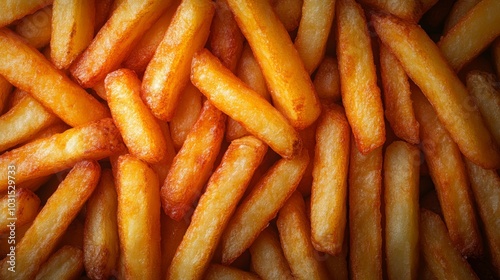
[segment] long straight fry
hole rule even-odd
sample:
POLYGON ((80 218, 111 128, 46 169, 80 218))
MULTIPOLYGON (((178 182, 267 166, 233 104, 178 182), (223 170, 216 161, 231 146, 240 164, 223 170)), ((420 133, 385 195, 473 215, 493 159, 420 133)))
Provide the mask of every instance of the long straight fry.
POLYGON ((84 269, 83 260, 83 255, 82 250, 78 248, 73 246, 67 245, 60 249, 51 256, 48 261, 43 264, 37 274, 36 277, 37 280, 64 279, 73 279, 79 277, 82 273, 84 269))
POLYGON ((39 0, 25 1, 11 0, 7 0, 2 2, 2 13, 0 13, 0 27, 6 26, 14 21, 23 17, 24 16, 31 14, 41 8, 50 4, 53 0, 39 0))

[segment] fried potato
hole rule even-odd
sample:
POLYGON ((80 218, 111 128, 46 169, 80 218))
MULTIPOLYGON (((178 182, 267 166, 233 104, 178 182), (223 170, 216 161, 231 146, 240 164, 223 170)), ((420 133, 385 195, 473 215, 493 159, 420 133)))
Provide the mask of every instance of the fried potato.
POLYGON ((27 15, 31 14, 44 7, 50 4, 53 0, 39 0, 25 1, 11 0, 7 0, 2 2, 2 12, 0 15, 0 27, 5 26, 27 15))
POLYGON ((452 8, 447 16, 445 24, 443 28, 443 34, 445 34, 460 21, 460 19, 470 11, 475 5, 481 1, 482 0, 459 0, 454 3, 452 8))
POLYGON ((52 20, 53 10, 52 6, 48 6, 44 8, 39 10, 32 14, 27 15, 21 19, 20 19, 19 23, 15 25, 15 32, 20 36, 25 39, 27 43, 35 48, 39 49, 48 45, 51 39, 51 33, 52 29, 51 24, 52 20))
POLYGON ((280 21, 284 26, 286 30, 290 32, 296 29, 299 25, 301 19, 303 0, 269 0, 272 4, 273 9, 278 17, 280 21))
POLYGON ((202 188, 211 174, 216 158, 219 153, 224 135, 226 116, 208 101, 205 101, 203 108, 198 119, 187 136, 184 144, 173 160, 170 170, 161 188, 161 196, 162 206, 165 213, 175 220, 180 220, 188 212, 202 192, 202 188))
POLYGON ((261 96, 249 88, 218 61, 208 50, 204 49, 196 54, 193 59, 191 81, 214 105, 230 117, 239 122, 250 132, 265 142, 275 151, 284 157, 289 158, 298 153, 301 148, 301 142, 297 132, 279 112, 261 96))
POLYGON ((324 262, 320 262, 312 244, 309 227, 309 221, 306 215, 305 203, 300 193, 294 192, 284 205, 280 211, 276 222, 284 254, 290 266, 293 276, 297 279, 329 279, 324 262))
POLYGON ((347 118, 351 126, 358 149, 365 155, 385 143, 385 130, 384 115, 379 87, 377 85, 377 80, 376 73, 368 29, 364 13, 360 5, 353 0, 337 0, 337 30, 338 34, 337 43, 337 55, 340 75, 342 100, 346 113, 347 118))
POLYGON ((166 152, 167 150, 166 156, 164 159, 157 163, 150 165, 158 176, 160 184, 165 181, 176 153, 170 133, 170 130, 167 122, 163 122, 157 119, 161 130, 166 142, 166 152))
POLYGON ((302 177, 309 162, 309 156, 306 150, 302 150, 302 153, 291 159, 282 159, 275 163, 252 189, 242 202, 231 219, 225 230, 221 240, 222 252, 222 264, 230 264, 250 246, 260 233, 277 214, 280 208, 284 205, 286 201, 296 189, 302 177))
POLYGON ((188 0, 182 2, 178 8, 171 23, 153 57, 148 65, 144 74, 142 86, 142 98, 157 118, 166 121, 170 121, 173 115, 181 93, 189 81, 190 68, 192 59, 195 52, 203 48, 207 40, 210 26, 215 9, 213 2, 206 0, 188 0))
POLYGON ((158 279, 161 273, 160 224, 160 217, 159 182, 157 176, 151 168, 145 163, 131 155, 123 155, 118 158, 117 163, 115 179, 118 202, 117 213, 119 244, 120 244, 120 269, 121 276, 127 279, 158 279))
POLYGON ((186 233, 174 256, 168 272, 167 279, 196 279, 201 277, 208 266, 224 229, 243 194, 255 170, 262 160, 267 150, 267 146, 262 142, 253 136, 249 136, 232 141, 223 157, 220 165, 210 178, 205 192, 200 199, 186 233))
POLYGON ((257 280, 261 278, 252 273, 241 270, 233 267, 221 265, 220 264, 212 263, 208 268, 206 273, 203 279, 210 280, 217 280, 221 279, 232 280, 230 279, 237 280, 257 280))
POLYGON ((421 15, 423 14, 422 9, 423 9, 422 4, 420 0, 409 0, 405 1, 391 0, 359 0, 360 3, 384 12, 392 14, 398 17, 409 21, 416 22, 419 20, 421 15))
POLYGON ((470 160, 484 167, 491 168, 500 166, 500 157, 498 148, 484 124, 478 111, 469 106, 470 97, 465 87, 447 63, 438 48, 421 28, 415 24, 408 23, 387 15, 372 14, 371 21, 382 42, 389 47, 391 51, 398 59, 409 76, 421 89, 434 108, 440 120, 448 131, 453 140, 457 143, 462 153, 470 160))
POLYGON ((109 19, 99 31, 88 47, 74 62, 69 69, 73 77, 85 88, 93 87, 97 83, 105 78, 108 73, 118 68, 120 64, 125 58, 133 46, 143 34, 161 15, 172 2, 169 0, 142 0, 138 1, 123 1, 112 13, 109 19))
POLYGON ((80 277, 84 269, 83 260, 83 253, 81 249, 75 247, 69 246, 64 246, 52 255, 47 262, 42 265, 36 276, 36 280, 65 279, 74 279, 80 277))
MULTIPOLYGON (((14 164, 16 167, 16 184, 32 179, 48 175, 63 170, 72 166, 81 160, 90 159, 98 160, 114 154, 122 152, 125 148, 118 130, 113 123, 111 119, 107 118, 88 125, 70 129, 62 133, 46 138, 40 139, 0 155, 0 169, 7 170, 7 165, 14 164)), ((7 173, 5 172, 0 175, 0 190, 7 190, 7 173)))
POLYGON ((318 118, 321 108, 312 83, 308 73, 305 69, 300 57, 284 27, 279 20, 268 1, 248 1, 228 0, 229 6, 242 32, 248 41, 266 79, 275 106, 290 122, 296 128, 303 129, 309 126, 318 118))
POLYGON ((0 53, 5 62, 0 64, 0 75, 2 75, 12 84, 20 89, 28 92, 44 106, 50 110, 68 124, 72 126, 82 125, 97 120, 107 117, 109 113, 106 108, 84 90, 59 71, 38 52, 24 43, 22 39, 4 27, 0 32, 0 53), (23 64, 23 68, 18 66, 23 64))
POLYGON ((350 140, 350 128, 343 110, 340 106, 334 105, 330 107, 323 107, 323 112, 319 119, 316 134, 316 140, 315 153, 313 165, 313 175, 311 199, 311 237, 314 248, 319 251, 335 255, 341 252, 346 224, 347 210, 346 200, 347 194, 347 182, 349 162, 350 140))
POLYGON ((0 233, 5 233, 13 229, 8 226, 14 225, 14 229, 20 227, 33 221, 38 213, 39 212, 40 200, 38 196, 28 189, 16 187, 16 189, 9 189, 6 195, 0 198, 0 209, 3 209, 0 213, 0 233))
POLYGON ((340 83, 340 79, 337 59, 333 57, 329 56, 325 56, 321 62, 314 77, 313 82, 314 85, 319 98, 325 100, 329 102, 337 102, 341 100, 340 83))
POLYGON ((161 275, 161 279, 166 279, 167 271, 169 267, 177 249, 181 242, 186 232, 189 225, 189 219, 183 219, 179 221, 174 220, 164 213, 161 213, 161 275))
MULTIPOLYGON (((59 239, 64 233, 71 222, 76 216, 96 186, 98 182, 100 174, 100 167, 98 163, 94 161, 81 161, 75 165, 68 175, 47 202, 35 219, 32 225, 25 234, 23 238, 16 244, 15 273, 16 279, 33 279, 41 265, 49 258, 59 239)), ((12 277, 12 272, 7 269, 10 265, 7 258, 1 261, 0 266, 0 278, 5 279, 12 277)))
POLYGON ((98 185, 87 202, 86 207, 86 211, 83 241, 83 262, 86 271, 86 275, 93 279, 108 279, 116 268, 119 251, 117 219, 117 196, 112 171, 108 168, 103 171, 98 185))
POLYGON ((389 279, 417 279, 419 255, 418 247, 419 233, 419 201, 420 151, 417 147, 402 141, 395 141, 386 148, 384 160, 384 176, 385 234, 385 249, 387 268, 387 272, 389 279))
POLYGON ((114 0, 102 0, 98 1, 95 1, 95 19, 94 30, 94 34, 97 34, 98 32, 102 27, 108 19, 111 11, 111 8, 114 2, 117 2, 114 0))
POLYGON ((4 111, 5 107, 13 87, 4 77, 0 75, 0 116, 4 111))
POLYGON ((349 280, 348 263, 347 259, 348 247, 348 231, 346 231, 344 242, 343 246, 340 254, 334 255, 326 255, 325 260, 325 265, 329 274, 332 279, 345 280, 349 280))
POLYGON ((414 89, 412 98, 414 102, 416 116, 420 124, 420 133, 422 141, 422 147, 428 167, 438 195, 439 200, 450 237, 454 245, 463 256, 477 256, 481 254, 482 248, 480 234, 473 205, 472 197, 465 167, 460 151, 444 127, 439 121, 432 107, 418 89, 414 89))

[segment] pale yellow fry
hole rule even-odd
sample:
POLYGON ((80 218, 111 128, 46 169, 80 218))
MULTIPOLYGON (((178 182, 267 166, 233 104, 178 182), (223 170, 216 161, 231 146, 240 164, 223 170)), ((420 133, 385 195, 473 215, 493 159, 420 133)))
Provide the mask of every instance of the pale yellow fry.
POLYGON ((11 232, 19 227, 20 227, 33 221, 38 213, 39 212, 40 200, 36 194, 29 190, 24 188, 20 188, 15 185, 15 172, 12 172, 12 187, 8 189, 6 194, 0 198, 0 233, 5 233, 9 232, 9 235, 15 235, 11 232))
POLYGON ((46 7, 24 17, 23 17, 15 27, 16 33, 25 39, 27 43, 35 48, 39 49, 49 44, 51 39, 51 33, 52 29, 51 25, 53 13, 53 9, 51 5, 46 7))
POLYGON ((33 13, 42 8, 52 3, 52 0, 36 0, 28 1, 10 0, 2 1, 2 13, 0 13, 0 27, 8 25, 16 20, 33 13))
POLYGON ((443 34, 445 34, 459 22, 463 16, 467 14, 475 5, 481 1, 482 0, 457 0, 453 5, 447 17, 445 24, 443 28, 443 34))
POLYGON ((77 278, 81 275, 84 270, 83 259, 83 253, 81 249, 71 246, 64 246, 64 247, 55 252, 49 259, 49 260, 42 265, 36 276, 35 280, 50 280, 52 279, 69 280, 77 278))
POLYGON ((262 160, 267 150, 267 146, 262 142, 253 136, 249 136, 232 141, 223 157, 220 165, 214 173, 207 184, 207 189, 200 199, 186 233, 174 256, 166 279, 197 279, 202 277, 209 264, 224 229, 243 194, 255 170, 262 160))

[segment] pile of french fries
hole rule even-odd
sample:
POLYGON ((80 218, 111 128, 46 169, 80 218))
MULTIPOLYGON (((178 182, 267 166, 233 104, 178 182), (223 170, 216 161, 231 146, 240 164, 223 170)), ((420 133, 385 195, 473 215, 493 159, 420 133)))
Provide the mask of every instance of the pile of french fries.
POLYGON ((2 0, 0 10, 0 279, 500 279, 500 1, 496 0, 46 0, 2 0))

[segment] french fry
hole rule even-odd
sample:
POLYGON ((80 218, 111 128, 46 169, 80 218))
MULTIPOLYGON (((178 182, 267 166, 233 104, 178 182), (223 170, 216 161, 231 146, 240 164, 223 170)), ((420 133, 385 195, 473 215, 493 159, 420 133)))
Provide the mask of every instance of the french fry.
POLYGON ((40 200, 36 194, 29 190, 24 188, 18 188, 16 185, 17 189, 9 189, 6 195, 0 198, 0 233, 5 233, 29 223, 33 221, 38 213, 39 212, 40 200))
POLYGON ((354 279, 382 279, 382 250, 381 199, 382 177, 382 148, 377 148, 368 154, 364 155, 357 149, 355 143, 351 141, 351 150, 349 172, 349 189, 348 193, 349 213, 349 240, 350 238, 349 250, 350 276, 354 279))
POLYGON ((117 219, 117 196, 115 188, 113 175, 111 169, 104 169, 98 185, 87 202, 83 242, 83 262, 86 271, 86 275, 93 279, 108 279, 111 275, 117 264, 119 251, 117 219))
POLYGON ((98 182, 100 174, 100 167, 98 163, 94 161, 81 161, 75 165, 71 171, 47 202, 35 219, 32 225, 25 234, 23 238, 16 244, 15 257, 15 273, 9 270, 9 258, 3 259, 0 264, 0 278, 5 279, 11 279, 12 276, 16 279, 33 279, 41 265, 49 258, 51 253, 57 244, 57 242, 71 222, 75 218, 85 202, 91 194, 98 182))
MULTIPOLYGON (((8 256, 6 255, 11 252, 11 245, 8 243, 9 241, 10 234, 0 234, 0 258, 4 258, 8 256)), ((20 227, 16 227, 15 233, 16 237, 17 240, 21 240, 24 236, 26 232, 31 226, 33 222, 33 221, 30 222, 20 227)))
POLYGON ((388 146, 385 152, 384 163, 385 239, 385 251, 387 263, 387 274, 390 279, 416 279, 418 270, 419 251, 418 247, 419 219, 419 183, 420 151, 417 147, 402 141, 395 141, 388 146))
POLYGON ((2 2, 2 12, 0 15, 0 27, 5 26, 27 15, 31 14, 44 7, 50 4, 53 0, 42 0, 24 1, 20 2, 16 0, 7 0, 2 2))
POLYGON ((419 20, 422 13, 422 4, 420 0, 411 0, 402 2, 397 0, 361 0, 360 3, 381 11, 389 13, 394 15, 398 17, 409 21, 416 22, 419 20))
POLYGON ((280 211, 277 220, 277 225, 284 254, 290 266, 293 276, 297 279, 329 279, 328 274, 323 262, 320 262, 312 244, 309 227, 309 223, 305 211, 305 203, 300 193, 294 192, 284 205, 280 211))
POLYGON ((283 24, 287 31, 291 32, 296 29, 299 25, 301 17, 302 12, 303 0, 271 0, 272 6, 281 23, 283 24))
POLYGON ((82 273, 84 269, 83 260, 83 253, 81 249, 75 247, 69 246, 65 246, 53 254, 49 259, 49 260, 42 265, 36 276, 36 280, 64 279, 74 279, 79 277, 82 273))
POLYGON ((219 153, 224 135, 226 116, 208 101, 205 101, 203 108, 198 119, 187 136, 183 146, 174 159, 169 172, 161 188, 161 196, 162 206, 165 213, 175 220, 180 220, 188 212, 202 192, 202 188, 210 176, 216 159, 219 153))
POLYGON ((329 274, 332 279, 345 280, 349 280, 348 263, 347 257, 348 249, 348 232, 346 231, 344 242, 342 249, 340 254, 334 255, 327 255, 325 261, 325 265, 329 274))
POLYGON ((176 153, 171 136, 170 135, 170 130, 168 124, 157 119, 161 130, 166 142, 166 155, 163 160, 155 164, 152 164, 151 166, 158 176, 160 184, 165 181, 176 153))
MULTIPOLYGON (((16 169, 16 184, 32 179, 52 174, 70 167, 82 160, 98 160, 114 154, 119 153, 125 149, 119 131, 114 125, 111 119, 107 118, 88 125, 70 129, 62 133, 46 138, 40 139, 0 155, 0 168, 6 171, 9 165, 14 164, 16 169)), ((0 177, 0 191, 7 190, 7 174, 5 171, 0 177)))
POLYGON ((274 12, 269 1, 228 0, 229 6, 242 32, 248 41, 266 79, 275 106, 290 122, 296 128, 303 129, 309 126, 318 118, 321 108, 312 83, 308 73, 305 69, 300 57, 284 27, 274 12))
MULTIPOLYGON (((72 221, 60 239, 54 251, 60 249, 65 246, 69 245, 83 250, 84 228, 84 222, 81 217, 85 210, 79 212, 77 217, 72 221)), ((84 209, 86 208, 81 208, 84 209)))
POLYGON ((425 209, 421 209, 419 225, 420 230, 419 234, 420 238, 420 248, 423 254, 425 260, 431 272, 439 279, 447 279, 451 278, 458 279, 478 279, 474 272, 465 259, 461 256, 459 251, 454 246, 448 235, 445 225, 437 214, 425 209))
POLYGON ((439 121, 432 107, 418 89, 414 88, 412 97, 414 102, 416 117, 420 124, 420 133, 422 141, 422 147, 429 170, 436 189, 450 237, 454 245, 463 256, 477 256, 481 254, 482 250, 481 239, 473 205, 472 197, 465 167, 460 151, 444 127, 439 121))
POLYGON ((469 12, 460 19, 459 22, 442 37, 438 43, 439 48, 451 67, 458 72, 464 65, 475 57, 492 42, 500 33, 500 18, 498 15, 500 12, 500 2, 495 0, 483 0, 472 8, 469 12))
POLYGON ((12 86, 4 77, 0 75, 0 116, 4 111, 5 107, 13 87, 12 86))
POLYGON ((12 84, 20 89, 28 92, 44 106, 60 117, 63 121, 72 126, 82 125, 87 123, 107 117, 109 113, 106 108, 66 76, 60 72, 39 53, 34 49, 24 43, 22 39, 4 27, 0 32, 0 53, 4 60, 0 65, 0 75, 2 75, 12 84), (18 66, 23 64, 23 68, 18 66))
POLYGON ((298 153, 301 148, 301 144, 298 134, 285 118, 262 97, 248 87, 235 76, 216 59, 208 50, 204 49, 196 54, 193 59, 191 81, 214 105, 230 117, 239 122, 250 132, 265 142, 275 151, 284 157, 289 158, 298 153))
POLYGON ((115 179, 118 200, 117 209, 118 232, 120 248, 120 268, 121 276, 127 279, 159 279, 161 271, 160 264, 161 260, 160 235, 160 217, 159 182, 157 176, 151 168, 145 163, 131 155, 123 155, 118 158, 115 179))
POLYGON ((62 133, 67 130, 71 128, 66 124, 60 120, 59 120, 47 127, 41 130, 32 136, 28 141, 28 143, 41 139, 53 136, 53 135, 62 133))
POLYGON ((248 136, 232 141, 223 157, 221 164, 213 174, 208 182, 206 191, 201 197, 193 215, 191 222, 183 239, 176 252, 169 269, 167 279, 196 279, 201 277, 207 268, 224 229, 243 194, 255 170, 262 160, 267 149, 263 142, 252 136, 248 136), (203 238, 199 238, 202 234, 203 238))
POLYGON ((336 58, 329 56, 325 56, 318 68, 313 80, 314 85, 319 98, 331 102, 336 102, 340 101, 341 97, 340 86, 340 80, 338 67, 338 63, 336 58))
POLYGON ((204 279, 209 280, 217 280, 222 279, 231 280, 229 279, 238 280, 256 280, 261 279, 255 275, 255 274, 238 269, 233 267, 221 265, 214 263, 210 264, 204 277, 204 279))
POLYGON ((364 154, 366 154, 380 146, 385 142, 385 125, 380 90, 377 85, 376 73, 369 35, 366 21, 362 7, 353 0, 337 0, 337 30, 338 34, 337 43, 337 54, 341 85, 342 101, 346 111, 346 115, 351 126, 358 149, 364 154))
POLYGON ((224 232, 221 240, 222 252, 222 264, 228 264, 232 262, 250 246, 260 233, 277 214, 280 208, 284 205, 286 201, 296 189, 302 177, 309 162, 309 156, 306 150, 302 150, 302 153, 291 159, 282 159, 275 163, 253 188, 251 192, 244 199, 232 217, 224 232))
POLYGON ((249 249, 250 250, 251 258, 252 270, 256 272, 263 280, 280 279, 294 279, 287 261, 282 250, 278 235, 275 230, 268 227, 261 232, 258 237, 253 243, 249 249))
POLYGON ((179 99, 180 94, 187 84, 189 80, 191 61, 195 52, 203 48, 207 40, 210 26, 215 9, 213 3, 207 0, 188 0, 181 3, 177 10, 171 23, 148 66, 144 74, 142 86, 142 98, 157 118, 166 121, 170 121, 173 115, 179 99))
POLYGON ((452 8, 447 16, 445 24, 443 28, 443 34, 445 34, 460 21, 460 19, 470 11, 475 5, 481 1, 482 0, 459 0, 454 3, 452 8))
POLYGON ((398 60, 385 45, 380 45, 380 70, 383 89, 383 94, 385 109, 385 115, 396 135, 400 138, 410 143, 415 144, 419 144, 419 123, 417 122, 412 104, 410 85, 407 74, 398 60))
POLYGON ((471 108, 468 104, 470 97, 465 87, 447 63, 438 48, 423 30, 415 24, 408 23, 387 15, 372 14, 371 21, 382 42, 389 47, 391 51, 398 59, 409 76, 421 89, 434 108, 440 120, 448 131, 453 140, 457 143, 462 153, 470 160, 484 167, 491 168, 500 166, 500 155, 494 141, 486 128, 478 110, 471 108))
POLYGON ((95 19, 94 30, 94 34, 97 34, 98 32, 102 27, 108 19, 113 3, 117 1, 114 0, 103 0, 99 1, 95 1, 95 19))
POLYGON ((335 10, 335 1, 328 0, 322 1, 304 0, 300 22, 296 38, 295 39, 294 44, 304 64, 306 70, 310 75, 317 68, 324 56, 326 48, 326 44, 334 18, 335 10))
POLYGON ((335 105, 330 107, 324 107, 323 112, 318 121, 318 126, 316 132, 316 143, 313 167, 313 175, 311 201, 311 237, 314 248, 319 251, 335 255, 341 252, 346 224, 347 210, 346 200, 347 194, 347 182, 349 162, 350 140, 350 128, 342 108, 339 106, 335 105))
POLYGON ((75 60, 77 56, 87 48, 94 36, 95 12, 95 1, 80 0, 74 1, 54 0, 53 7, 53 11, 52 30, 50 44, 50 57, 55 66, 60 69, 67 69, 71 63, 75 60))
POLYGON ((138 1, 123 1, 112 13, 109 19, 99 31, 88 47, 85 50, 74 62, 69 69, 73 77, 85 88, 93 87, 97 83, 105 78, 108 73, 117 69, 128 53, 140 37, 161 15, 171 3, 173 1, 168 0, 164 1, 158 0, 142 0, 138 1))
POLYGON ((20 19, 19 23, 15 26, 15 30, 18 35, 25 39, 27 43, 35 48, 39 49, 48 45, 51 39, 51 26, 53 10, 52 6, 48 6, 41 9, 32 14, 27 15, 21 19, 20 19))
POLYGON ((166 142, 156 118, 151 113, 140 97, 141 82, 133 71, 128 69, 119 69, 107 75, 105 80, 105 84, 107 99, 114 122, 118 128, 130 153, 138 158, 151 163, 157 163, 166 157, 166 142))
MULTIPOLYGON (((417 0, 420 2, 421 6, 420 12, 416 18, 420 20, 425 13, 426 13, 436 5, 439 1, 437 0, 417 0)), ((445 1, 441 1, 442 2, 447 2, 446 0, 445 1)))
POLYGON ((189 225, 189 220, 185 219, 178 221, 173 220, 169 216, 164 213, 161 213, 161 259, 162 257, 161 266, 161 279, 166 279, 167 271, 169 267, 177 249, 181 242, 186 232, 189 225))

